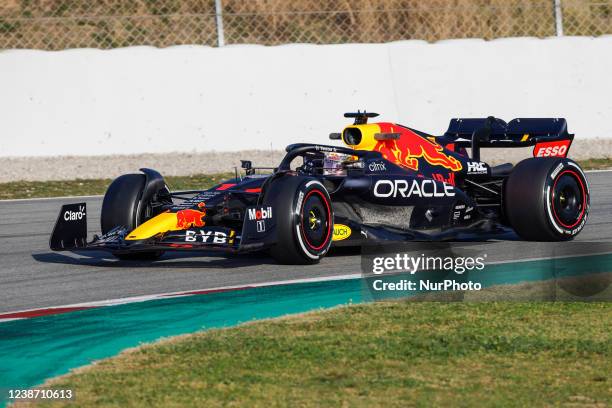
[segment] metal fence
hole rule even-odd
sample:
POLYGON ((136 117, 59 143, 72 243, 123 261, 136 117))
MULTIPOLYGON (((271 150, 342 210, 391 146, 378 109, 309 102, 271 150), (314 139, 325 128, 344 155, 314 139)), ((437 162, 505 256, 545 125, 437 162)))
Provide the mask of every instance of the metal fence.
POLYGON ((612 33, 612 0, 290 0, 0 0, 0 49, 25 48, 54 50, 79 47, 110 48, 139 45, 148 45, 162 47, 181 44, 200 44, 213 46, 246 43, 271 45, 287 43, 367 43, 414 39, 432 41, 451 38, 481 38, 490 39, 499 37, 573 35, 597 36, 612 33))

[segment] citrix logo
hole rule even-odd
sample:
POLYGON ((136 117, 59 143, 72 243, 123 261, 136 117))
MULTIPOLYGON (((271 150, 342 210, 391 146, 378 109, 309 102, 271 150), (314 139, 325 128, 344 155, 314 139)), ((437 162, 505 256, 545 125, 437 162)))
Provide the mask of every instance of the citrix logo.
POLYGON ((387 170, 384 162, 373 162, 369 164, 369 170, 373 172, 381 171, 385 171, 387 170))

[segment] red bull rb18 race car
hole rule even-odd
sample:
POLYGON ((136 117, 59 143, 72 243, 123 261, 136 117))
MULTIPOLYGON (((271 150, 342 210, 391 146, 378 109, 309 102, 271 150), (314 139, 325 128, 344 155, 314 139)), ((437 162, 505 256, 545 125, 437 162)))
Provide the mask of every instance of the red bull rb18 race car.
POLYGON ((435 136, 395 123, 367 123, 378 114, 359 112, 344 114, 355 121, 340 133, 332 133, 329 139, 342 141, 346 145, 290 144, 282 161, 270 174, 264 174, 249 161, 242 161, 242 174, 209 189, 194 191, 170 191, 161 175, 155 170, 141 169, 142 173, 123 175, 113 181, 103 199, 101 218, 102 235, 87 241, 86 207, 84 203, 63 205, 50 240, 52 250, 106 250, 121 259, 156 259, 166 251, 210 250, 240 252, 268 250, 278 262, 292 264, 316 263, 334 246, 359 246, 366 240, 425 241, 470 239, 485 240, 503 232, 526 240, 543 241, 571 240, 584 228, 589 213, 589 187, 582 168, 567 156, 573 137, 568 131, 566 119, 515 119, 507 123, 492 117, 477 119, 452 119, 445 135, 435 136), (491 166, 479 159, 481 148, 512 148, 533 146, 533 156, 518 163, 491 166))

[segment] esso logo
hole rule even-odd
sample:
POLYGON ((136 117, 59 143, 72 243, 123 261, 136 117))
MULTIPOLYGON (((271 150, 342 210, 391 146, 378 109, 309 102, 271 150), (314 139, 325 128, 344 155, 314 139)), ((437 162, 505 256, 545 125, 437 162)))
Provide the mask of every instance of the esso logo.
POLYGON ((537 152, 536 157, 564 157, 566 152, 567 152, 567 147, 565 146, 556 146, 552 147, 540 148, 537 152))
POLYGON ((553 142, 539 143, 535 146, 534 151, 534 157, 565 157, 568 151, 570 142, 569 139, 565 141, 553 142))

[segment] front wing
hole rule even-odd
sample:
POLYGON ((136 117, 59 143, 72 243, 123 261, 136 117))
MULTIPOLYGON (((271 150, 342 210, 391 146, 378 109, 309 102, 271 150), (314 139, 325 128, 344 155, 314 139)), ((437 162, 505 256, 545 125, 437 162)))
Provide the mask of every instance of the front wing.
POLYGON ((118 226, 106 234, 99 236, 95 235, 92 241, 87 242, 87 226, 86 207, 85 203, 63 205, 50 239, 50 248, 55 251, 78 250, 104 250, 119 253, 131 253, 147 251, 170 250, 216 250, 228 252, 243 252, 263 249, 276 243, 276 225, 273 217, 263 220, 250 220, 246 218, 243 223, 242 229, 238 229, 218 226, 205 226, 161 233, 147 239, 139 240, 126 240, 126 236, 131 232, 125 226, 118 226))

